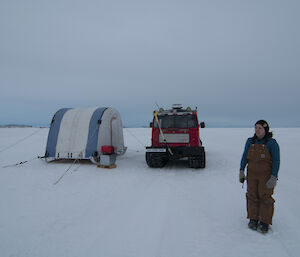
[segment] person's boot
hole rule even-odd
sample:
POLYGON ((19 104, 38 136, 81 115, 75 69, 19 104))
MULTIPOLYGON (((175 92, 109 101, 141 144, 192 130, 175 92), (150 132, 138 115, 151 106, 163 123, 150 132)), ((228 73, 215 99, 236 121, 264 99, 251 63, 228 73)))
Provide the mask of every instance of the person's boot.
POLYGON ((267 224, 263 222, 259 222, 257 230, 260 232, 264 234, 268 232, 269 228, 269 224, 267 224))
POLYGON ((258 225, 258 221, 253 219, 250 219, 249 223, 248 224, 248 228, 252 229, 253 230, 257 230, 258 225))

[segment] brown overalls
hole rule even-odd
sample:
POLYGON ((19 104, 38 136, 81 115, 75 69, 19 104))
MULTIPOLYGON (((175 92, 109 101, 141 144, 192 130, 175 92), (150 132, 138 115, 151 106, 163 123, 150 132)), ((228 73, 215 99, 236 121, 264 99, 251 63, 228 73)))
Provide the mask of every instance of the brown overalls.
POLYGON ((249 148, 247 157, 248 161, 247 174, 247 194, 246 192, 248 218, 261 221, 268 224, 272 224, 272 218, 274 210, 274 203, 275 201, 272 196, 274 189, 269 189, 266 187, 266 183, 271 176, 272 170, 272 159, 270 154, 265 144, 251 144, 250 148, 249 148))

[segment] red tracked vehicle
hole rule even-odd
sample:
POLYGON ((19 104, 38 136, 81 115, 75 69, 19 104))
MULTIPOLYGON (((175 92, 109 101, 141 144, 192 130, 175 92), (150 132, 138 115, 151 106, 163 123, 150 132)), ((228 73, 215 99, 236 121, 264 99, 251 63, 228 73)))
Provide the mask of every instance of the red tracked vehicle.
POLYGON ((204 128, 205 126, 204 122, 198 123, 197 110, 192 110, 189 106, 185 109, 179 104, 174 104, 170 110, 164 110, 161 108, 157 111, 153 111, 153 122, 149 123, 152 130, 151 146, 146 147, 146 161, 149 167, 158 168, 165 166, 167 162, 180 159, 186 158, 188 159, 189 167, 194 168, 205 168, 205 151, 199 136, 199 127, 204 128))

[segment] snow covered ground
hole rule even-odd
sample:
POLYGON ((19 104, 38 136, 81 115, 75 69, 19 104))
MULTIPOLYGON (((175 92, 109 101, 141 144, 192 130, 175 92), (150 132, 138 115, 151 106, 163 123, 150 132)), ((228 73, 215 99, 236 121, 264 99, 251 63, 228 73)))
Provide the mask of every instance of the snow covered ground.
POLYGON ((19 166, 3 168, 3 166, 31 159, 44 154, 48 132, 48 128, 0 128, 0 256, 7 257, 100 257, 157 257, 228 256, 271 257, 299 256, 300 252, 300 174, 297 163, 300 143, 300 128, 272 129, 281 148, 281 164, 278 184, 275 190, 275 212, 271 232, 265 235, 247 229, 245 190, 238 181, 238 173, 240 160, 246 139, 253 134, 253 129, 237 129, 206 128, 201 131, 202 140, 206 148, 207 168, 200 170, 189 169, 184 161, 167 165, 161 169, 151 169, 146 166, 144 146, 150 144, 151 131, 146 128, 124 129, 125 142, 128 149, 125 155, 117 159, 117 168, 111 170, 98 168, 90 162, 82 162, 73 166, 57 185, 52 185, 64 172, 70 166, 71 162, 55 162, 47 164, 42 160, 37 159, 19 166))

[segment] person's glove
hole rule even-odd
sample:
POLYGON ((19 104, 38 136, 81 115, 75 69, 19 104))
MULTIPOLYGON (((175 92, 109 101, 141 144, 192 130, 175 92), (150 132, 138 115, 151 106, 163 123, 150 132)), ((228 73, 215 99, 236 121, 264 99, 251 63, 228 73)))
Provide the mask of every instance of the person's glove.
POLYGON ((240 170, 239 177, 239 181, 240 183, 244 183, 245 179, 245 174, 244 170, 240 170))
POLYGON ((275 176, 271 175, 270 179, 267 181, 266 185, 268 189, 274 188, 275 187, 277 182, 277 178, 275 176))

